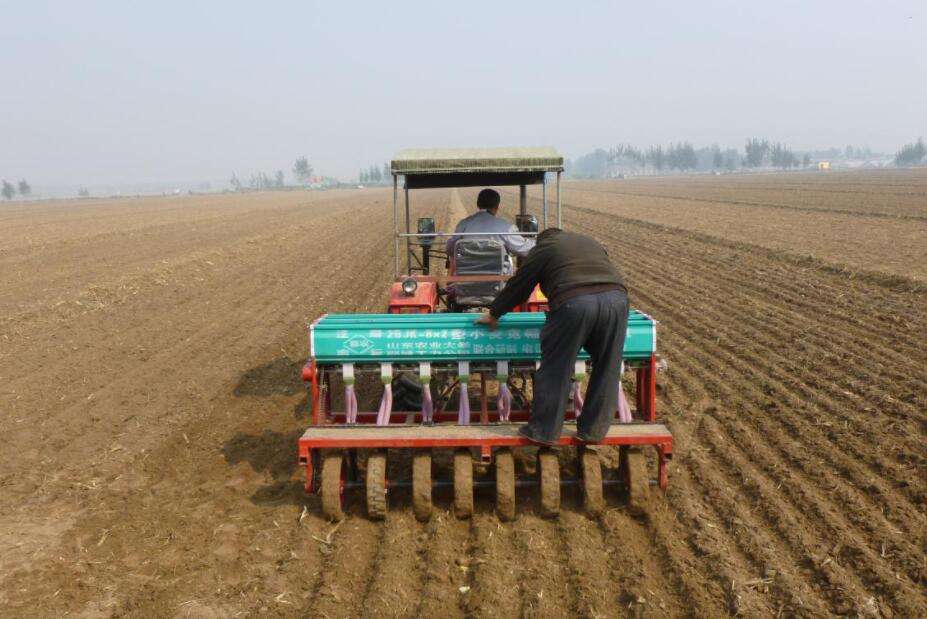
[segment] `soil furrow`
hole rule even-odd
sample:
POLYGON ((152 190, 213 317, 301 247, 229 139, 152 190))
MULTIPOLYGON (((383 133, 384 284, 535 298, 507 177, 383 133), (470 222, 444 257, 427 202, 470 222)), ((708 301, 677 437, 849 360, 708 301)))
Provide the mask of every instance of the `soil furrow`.
POLYGON ((834 612, 841 614, 853 611, 860 612, 869 597, 890 596, 893 607, 910 616, 922 615, 926 608, 924 602, 910 583, 899 583, 890 567, 882 564, 877 554, 854 542, 859 537, 844 535, 847 528, 831 506, 825 505, 826 499, 816 500, 811 498, 811 490, 806 483, 802 486, 793 479, 769 480, 759 471, 755 452, 748 457, 741 444, 735 440, 725 441, 717 431, 718 425, 702 424, 701 438, 714 449, 712 453, 732 477, 738 474, 743 481, 742 487, 752 499, 755 506, 762 507, 769 526, 776 528, 791 545, 806 558, 816 563, 819 578, 832 583, 841 594, 851 596, 837 603, 834 612), (776 499, 783 495, 787 496, 792 507, 786 508, 786 503, 776 499), (809 523, 818 530, 813 533, 807 530, 809 523), (775 510, 769 509, 770 505, 777 505, 775 510), (825 577, 824 566, 829 568, 825 577))
POLYGON ((899 525, 922 519, 916 511, 916 502, 909 506, 890 499, 898 492, 879 482, 879 461, 867 465, 875 468, 869 476, 858 471, 861 459, 870 460, 874 458, 860 446, 859 458, 852 458, 844 454, 853 443, 841 439, 840 448, 836 449, 832 438, 825 435, 809 419, 826 419, 829 415, 816 415, 811 403, 789 391, 786 385, 772 379, 762 358, 738 350, 743 359, 739 359, 727 350, 714 350, 712 355, 707 353, 713 348, 712 340, 703 336, 709 327, 692 320, 692 329, 678 330, 680 353, 675 361, 691 367, 701 367, 703 379, 717 392, 728 395, 732 402, 749 403, 750 408, 746 414, 754 422, 771 423, 774 419, 780 431, 784 428, 789 436, 812 449, 822 457, 829 460, 832 470, 844 476, 849 475, 848 479, 875 507, 879 505, 870 495, 876 491, 885 505, 894 503, 897 512, 891 518, 899 525), (740 374, 736 382, 724 378, 735 372, 740 374), (765 392, 753 386, 758 378, 765 392), (701 342, 701 346, 690 345, 694 341, 701 342))
MULTIPOLYGON (((666 277, 659 280, 638 282, 640 292, 636 298, 653 299, 659 309, 656 313, 661 314, 670 329, 674 329, 673 321, 679 325, 696 324, 702 329, 702 333, 712 333, 713 339, 703 338, 707 350, 719 350, 718 344, 724 332, 719 332, 719 326, 724 324, 722 316, 717 315, 714 320, 703 320, 705 316, 711 316, 713 313, 710 307, 692 307, 684 314, 672 310, 673 305, 672 300, 659 293, 665 285, 666 277)), ((766 348, 762 357, 742 347, 733 347, 729 345, 719 352, 729 356, 736 355, 751 364, 759 364, 763 368, 764 376, 774 375, 787 385, 795 382, 795 377, 782 373, 781 364, 790 364, 789 358, 779 357, 780 364, 771 364, 766 361, 768 354, 775 358, 780 356, 770 348, 766 348)), ((878 473, 895 470, 896 479, 907 479, 910 474, 903 469, 899 471, 889 463, 879 460, 873 460, 870 447, 860 442, 858 452, 863 459, 869 461, 870 465, 875 466, 878 473)), ((727 341, 750 341, 753 345, 761 332, 757 331, 747 337, 723 338, 727 341)), ((873 424, 853 421, 857 431, 871 433, 874 429, 873 424)), ((838 418, 844 417, 841 406, 830 404, 826 406, 830 413, 838 418)), ((802 404, 805 397, 812 395, 807 388, 802 386, 802 404)), ((673 290, 684 284, 674 281, 667 289, 673 290)), ((796 398, 788 387, 782 387, 794 399, 796 398)), ((738 367, 740 361, 732 360, 732 367, 738 367)), ((641 269, 640 273, 652 273, 647 269, 641 269)), ((842 437, 846 440, 852 441, 852 437, 842 437)), ((916 440, 913 449, 917 453, 916 440)), ((694 297, 689 296, 690 302, 694 297)))
POLYGON ((755 202, 718 198, 703 198, 692 196, 683 196, 664 194, 651 194, 638 192, 598 190, 586 188, 571 187, 571 191, 590 192, 609 195, 691 202, 698 202, 712 204, 726 204, 740 207, 777 209, 802 212, 829 213, 863 218, 891 219, 921 221, 927 221, 927 217, 916 215, 908 215, 893 213, 860 211, 848 209, 817 208, 765 202, 755 202))
POLYGON ((420 597, 414 615, 423 619, 435 617, 463 617, 463 610, 459 604, 460 587, 469 586, 470 579, 467 573, 471 568, 472 556, 467 552, 471 528, 469 522, 456 520, 452 514, 444 510, 437 510, 431 520, 421 528, 426 539, 419 550, 419 563, 417 570, 420 581, 420 597))
MULTIPOLYGON (((798 465, 804 475, 803 486, 809 488, 818 485, 825 485, 836 490, 835 495, 842 503, 843 513, 858 515, 850 517, 855 528, 860 531, 861 539, 869 539, 868 530, 875 526, 880 532, 880 543, 873 539, 870 543, 870 551, 885 554, 884 539, 892 540, 890 546, 896 554, 902 555, 906 564, 912 569, 911 578, 915 583, 923 577, 922 566, 918 567, 917 528, 910 532, 916 537, 913 544, 906 542, 896 527, 901 526, 903 531, 911 526, 910 519, 921 520, 916 511, 903 513, 902 517, 887 519, 888 515, 884 513, 884 504, 867 501, 868 495, 846 487, 836 480, 830 467, 822 467, 817 458, 812 459, 802 450, 779 441, 781 429, 763 421, 766 417, 753 415, 742 409, 737 419, 749 419, 753 425, 757 425, 759 434, 746 437, 737 445, 754 445, 753 457, 759 457, 763 453, 760 443, 776 446, 780 453, 767 463, 769 467, 776 468, 774 462, 788 462, 798 465)), ((736 396, 737 392, 714 380, 708 367, 701 369, 696 364, 693 378, 702 384, 709 385, 719 393, 725 395, 724 401, 738 402, 736 396)), ((841 527, 845 530, 849 525, 841 527)))
POLYGON ((472 519, 473 531, 471 577, 470 588, 459 592, 467 615, 481 617, 503 617, 520 616, 532 609, 522 607, 523 599, 534 583, 526 582, 524 572, 525 566, 512 560, 518 553, 514 538, 516 534, 512 526, 501 525, 493 512, 486 513, 486 505, 478 501, 472 519))

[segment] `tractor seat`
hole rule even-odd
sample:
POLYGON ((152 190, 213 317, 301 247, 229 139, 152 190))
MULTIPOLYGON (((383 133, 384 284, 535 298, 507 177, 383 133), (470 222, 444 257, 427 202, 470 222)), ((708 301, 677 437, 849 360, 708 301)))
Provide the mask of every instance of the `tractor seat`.
MULTIPOLYGON (((511 260, 503 243, 497 239, 459 238, 455 243, 451 271, 451 275, 503 275, 511 272, 511 260)), ((476 308, 489 306, 493 302, 503 286, 503 282, 499 281, 491 282, 455 282, 448 289, 454 303, 460 308, 476 308)))

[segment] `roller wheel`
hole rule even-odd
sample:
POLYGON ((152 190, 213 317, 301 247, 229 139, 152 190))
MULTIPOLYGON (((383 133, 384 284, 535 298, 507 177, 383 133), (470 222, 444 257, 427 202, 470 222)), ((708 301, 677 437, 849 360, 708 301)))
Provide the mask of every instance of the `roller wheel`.
POLYGON ((367 461, 366 474, 366 500, 368 516, 375 520, 385 519, 387 508, 386 468, 387 460, 385 451, 378 451, 370 454, 367 461))
POLYGON ((471 518, 473 511, 473 463, 471 453, 466 449, 459 449, 454 452, 454 512, 457 517, 462 519, 471 518))
POLYGON ((505 448, 497 451, 495 457, 496 483, 496 510, 499 518, 503 521, 510 521, 515 519, 515 483, 514 458, 510 449, 505 448))
POLYGON ((620 464, 622 471, 622 476, 626 484, 628 496, 628 504, 632 512, 641 515, 645 514, 649 511, 650 501, 650 482, 646 459, 644 453, 638 448, 623 447, 620 456, 620 464))
POLYGON ((321 471, 321 500, 323 513, 329 520, 338 521, 344 519, 344 486, 345 474, 343 458, 341 453, 330 453, 322 456, 321 471))
POLYGON ((415 453, 413 457, 413 508, 415 516, 419 521, 425 522, 431 517, 432 511, 432 459, 430 451, 424 450, 415 453))
POLYGON ((584 503, 587 513, 594 518, 600 516, 604 509, 604 503, 601 465, 598 453, 589 449, 583 449, 581 456, 581 465, 584 503))
POLYGON ((538 451, 538 462, 537 471, 539 483, 540 511, 541 516, 545 518, 553 518, 559 515, 561 499, 560 488, 560 469, 557 454, 552 450, 544 448, 538 451))

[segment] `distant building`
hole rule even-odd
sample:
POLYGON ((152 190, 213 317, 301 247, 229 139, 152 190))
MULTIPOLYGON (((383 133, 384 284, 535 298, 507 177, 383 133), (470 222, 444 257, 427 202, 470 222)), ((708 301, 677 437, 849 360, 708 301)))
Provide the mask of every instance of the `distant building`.
POLYGON ((827 170, 831 169, 831 165, 829 161, 820 161, 817 165, 818 170, 827 170))

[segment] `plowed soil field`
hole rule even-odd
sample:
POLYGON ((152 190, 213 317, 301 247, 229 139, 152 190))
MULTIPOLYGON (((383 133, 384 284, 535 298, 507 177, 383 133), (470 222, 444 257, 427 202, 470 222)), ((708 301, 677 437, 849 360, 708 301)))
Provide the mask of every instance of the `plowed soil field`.
MULTIPOLYGON (((0 613, 4 616, 422 616, 927 616, 927 305, 923 195, 927 176, 899 172, 844 175, 655 180, 564 186, 564 225, 603 241, 630 284, 632 304, 660 319, 660 346, 669 368, 658 379, 659 413, 676 437, 669 489, 646 515, 632 514, 616 491, 602 519, 589 519, 571 492, 557 521, 538 517, 534 489, 520 489, 517 521, 502 524, 493 514, 491 496, 479 495, 473 520, 455 520, 448 496, 438 492, 436 516, 426 525, 414 520, 408 493, 396 492, 385 523, 364 518, 362 496, 351 497, 348 519, 336 525, 322 519, 317 498, 304 495, 295 442, 306 426, 306 394, 298 376, 306 355, 306 322, 326 311, 379 311, 391 276, 390 189, 0 205, 0 613), (781 226, 818 227, 822 217, 857 219, 864 231, 902 224, 908 237, 861 232, 839 248, 828 233, 776 237, 781 226), (706 214, 684 216, 692 203, 740 223, 726 228, 704 225, 706 214), (860 207, 860 191, 871 197, 872 209, 860 207)), ((470 210, 475 191, 413 192, 414 216, 432 215, 446 228, 470 210)))

